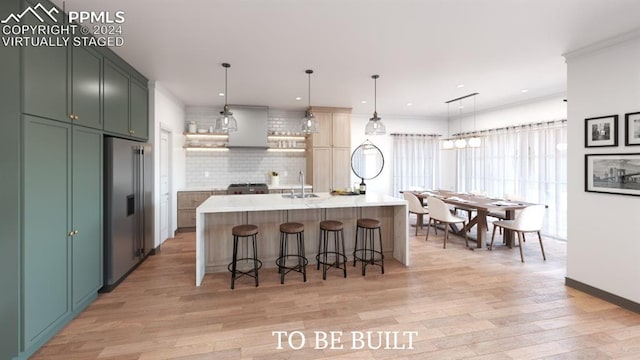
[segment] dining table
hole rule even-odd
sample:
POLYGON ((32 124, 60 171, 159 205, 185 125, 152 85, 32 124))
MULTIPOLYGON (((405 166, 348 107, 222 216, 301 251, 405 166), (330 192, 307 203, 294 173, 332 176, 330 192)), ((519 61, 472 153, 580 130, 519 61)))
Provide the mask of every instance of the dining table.
MULTIPOLYGON (((469 214, 475 212, 475 216, 471 217, 463 227, 459 227, 454 224, 450 224, 452 231, 456 234, 462 236, 476 225, 477 228, 476 247, 481 248, 485 246, 487 237, 486 233, 488 228, 487 218, 492 213, 499 212, 503 216, 505 220, 511 220, 515 218, 516 211, 537 204, 523 201, 512 201, 505 199, 489 197, 475 194, 462 193, 446 190, 439 190, 417 191, 411 191, 423 204, 429 206, 425 202, 428 197, 432 196, 440 199, 446 203, 467 210, 469 214)), ((514 240, 514 232, 504 228, 503 239, 507 247, 512 247, 514 240)))

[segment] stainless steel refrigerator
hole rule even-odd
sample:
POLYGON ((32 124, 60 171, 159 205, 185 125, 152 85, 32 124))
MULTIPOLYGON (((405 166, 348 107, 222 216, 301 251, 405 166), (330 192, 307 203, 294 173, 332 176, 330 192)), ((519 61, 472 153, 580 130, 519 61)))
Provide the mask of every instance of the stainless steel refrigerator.
POLYGON ((104 173, 105 205, 104 213, 105 217, 104 252, 104 286, 101 291, 110 291, 114 288, 131 272, 136 268, 153 249, 153 204, 152 199, 153 175, 152 148, 150 144, 110 137, 105 137, 104 145, 105 149, 104 173))

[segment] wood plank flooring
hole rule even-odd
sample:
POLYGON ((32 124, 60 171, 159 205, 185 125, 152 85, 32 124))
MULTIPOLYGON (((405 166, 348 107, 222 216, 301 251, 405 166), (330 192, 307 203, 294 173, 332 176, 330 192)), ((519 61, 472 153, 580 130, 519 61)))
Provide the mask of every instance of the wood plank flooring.
POLYGON ((406 267, 391 259, 386 259, 384 276, 377 267, 368 268, 366 278, 360 275, 360 269, 349 266, 346 280, 337 270, 330 271, 323 282, 321 272, 309 265, 307 283, 296 273, 289 274, 282 286, 275 268, 263 268, 260 272, 260 287, 254 288, 251 277, 237 280, 235 290, 229 290, 229 273, 207 274, 201 288, 195 288, 195 242, 193 233, 185 233, 166 241, 160 254, 149 258, 112 293, 104 294, 34 355, 31 359, 256 359, 636 359, 640 358, 640 315, 623 309, 564 286, 566 243, 545 238, 547 261, 543 261, 537 241, 532 238, 524 244, 525 263, 520 263, 518 250, 496 245, 493 251, 465 249, 462 238, 451 236, 446 249, 442 249, 443 231, 425 241, 423 229, 417 237, 411 237, 411 267, 406 267), (316 343, 316 332, 326 333, 343 332, 334 349, 322 348, 323 342, 316 343), (285 337, 280 350, 274 331, 294 332, 290 344, 285 337), (411 343, 405 332, 417 332, 411 343), (369 343, 366 331, 373 332, 369 343), (365 343, 356 341, 362 335, 365 343))

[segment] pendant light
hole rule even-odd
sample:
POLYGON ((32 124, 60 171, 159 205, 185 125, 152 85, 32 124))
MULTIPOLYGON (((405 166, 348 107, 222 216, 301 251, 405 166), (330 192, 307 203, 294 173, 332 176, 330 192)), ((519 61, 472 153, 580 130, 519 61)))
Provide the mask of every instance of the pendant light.
POLYGON ((215 129, 216 131, 228 133, 237 131, 237 122, 235 118, 229 108, 227 101, 228 90, 227 89, 227 72, 230 64, 226 63, 222 63, 222 65, 225 69, 225 90, 224 94, 225 98, 225 104, 223 109, 220 113, 220 117, 216 118, 215 129))
MULTIPOLYGON (((442 148, 447 150, 452 149, 453 149, 454 145, 454 141, 450 139, 447 139, 442 142, 442 148)), ((450 104, 451 103, 447 102, 447 124, 449 127, 450 119, 450 104)))
POLYGON ((310 100, 310 77, 313 72, 314 71, 309 69, 304 72, 308 75, 308 107, 302 120, 301 125, 301 129, 304 134, 316 133, 319 131, 318 124, 316 119, 311 111, 310 100))
POLYGON ((386 130, 381 118, 377 115, 377 84, 376 82, 380 75, 372 75, 371 78, 374 79, 374 110, 373 117, 369 121, 366 126, 365 131, 365 135, 381 135, 386 134, 386 130))
POLYGON ((459 107, 459 118, 458 116, 459 122, 459 130, 458 134, 459 138, 455 140, 454 144, 456 148, 461 149, 465 148, 467 144, 466 140, 462 137, 462 129, 461 125, 462 119, 462 110, 464 106, 463 107, 462 99, 460 99, 458 109, 459 107))
POLYGON ((476 129, 476 98, 474 94, 474 107, 473 112, 474 130, 474 134, 468 141, 469 146, 474 148, 479 147, 482 145, 482 141, 480 137, 477 136, 476 129))

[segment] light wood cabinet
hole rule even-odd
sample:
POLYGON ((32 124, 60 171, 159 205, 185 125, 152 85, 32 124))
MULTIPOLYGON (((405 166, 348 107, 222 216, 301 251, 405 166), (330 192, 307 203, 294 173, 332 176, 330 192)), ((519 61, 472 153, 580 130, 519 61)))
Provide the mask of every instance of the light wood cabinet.
POLYGON ((207 191, 179 191, 177 195, 177 204, 178 208, 177 211, 178 231, 191 231, 195 229, 196 223, 196 208, 203 202, 211 196, 213 192, 207 191))
POLYGON ((351 148, 333 148, 332 157, 332 183, 333 189, 343 189, 352 187, 351 180, 351 148))
POLYGON ((319 132, 309 137, 309 150, 307 154, 307 178, 311 180, 314 190, 320 192, 326 192, 336 189, 350 188, 351 168, 350 162, 351 150, 351 128, 350 119, 351 109, 343 108, 332 108, 316 107, 311 109, 318 120, 319 132))
POLYGON ((179 191, 177 195, 177 212, 178 232, 191 231, 195 230, 196 222, 196 208, 211 196, 218 195, 226 195, 227 191, 179 191))

